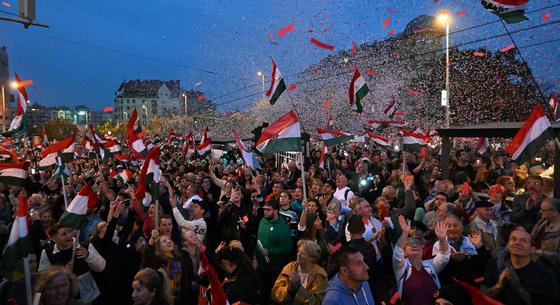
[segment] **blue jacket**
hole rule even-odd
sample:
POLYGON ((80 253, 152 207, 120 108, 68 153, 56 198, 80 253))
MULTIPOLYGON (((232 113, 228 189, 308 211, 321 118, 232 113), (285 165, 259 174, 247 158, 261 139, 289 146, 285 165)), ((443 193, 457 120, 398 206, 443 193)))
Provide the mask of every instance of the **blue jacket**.
POLYGON ((330 281, 328 286, 326 292, 322 305, 374 305, 374 300, 372 295, 371 290, 367 281, 363 281, 361 288, 355 291, 349 288, 343 283, 341 281, 337 273, 330 281))

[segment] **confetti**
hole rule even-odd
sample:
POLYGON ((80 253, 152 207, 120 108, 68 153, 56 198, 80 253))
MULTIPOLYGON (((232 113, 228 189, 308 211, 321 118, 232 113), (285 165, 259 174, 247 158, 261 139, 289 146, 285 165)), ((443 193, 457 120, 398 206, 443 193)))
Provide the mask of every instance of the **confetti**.
POLYGON ((421 94, 420 92, 414 89, 411 89, 407 92, 410 94, 416 96, 420 96, 421 94))
POLYGON ((452 12, 451 11, 450 9, 445 9, 440 11, 439 10, 438 15, 448 15, 452 12))
POLYGON ((467 11, 460 11, 456 13, 457 16, 461 16, 466 15, 467 11))
POLYGON ((246 215, 244 215, 242 219, 244 223, 247 223, 249 221, 249 217, 246 215))
POLYGON ((204 82, 201 81, 199 81, 195 83, 194 86, 195 87, 196 87, 202 84, 204 82))
POLYGON ((427 30, 425 29, 417 29, 413 31, 416 33, 421 33, 427 30))
POLYGON ((323 109, 327 109, 331 103, 331 99, 329 98, 323 103, 322 107, 323 109))
POLYGON ((338 243, 331 248, 330 252, 333 253, 334 253, 339 250, 342 246, 342 245, 340 242, 338 243))
POLYGON ((376 70, 370 69, 365 69, 366 74, 370 75, 374 75, 378 72, 376 70))
POLYGON ((399 291, 396 291, 390 299, 390 304, 396 304, 400 296, 400 295, 399 291))
POLYGON ((279 30, 278 29, 277 36, 281 37, 295 30, 295 24, 292 22, 287 26, 279 30))
POLYGON ((388 35, 392 35, 396 33, 396 30, 394 29, 390 31, 389 30, 388 35))
POLYGON ((6 7, 11 7, 11 4, 10 4, 6 2, 2 2, 2 5, 6 7))
POLYGON ((397 13, 397 10, 391 9, 389 9, 388 12, 391 13, 397 13))
POLYGON ((22 81, 18 83, 18 87, 22 87, 29 86, 33 84, 33 81, 31 80, 24 80, 26 81, 22 81))
POLYGON ((480 52, 476 51, 473 53, 474 56, 479 57, 484 57, 486 54, 484 52, 480 52))
POLYGON ((334 46, 327 44, 318 40, 314 38, 312 38, 311 37, 310 42, 319 47, 322 48, 332 51, 334 50, 334 46))
POLYGON ((507 46, 501 49, 500 48, 500 52, 505 52, 509 51, 513 49, 515 49, 515 45, 511 44, 507 46))
POLYGON ((423 145, 420 150, 420 157, 423 158, 426 156, 426 149, 423 145))
POLYGON ((331 29, 328 27, 324 29, 323 30, 322 32, 324 33, 329 31, 331 29))
POLYGON ((289 85, 287 89, 288 91, 289 92, 290 92, 296 89, 297 87, 297 85, 296 84, 293 84, 289 85))
POLYGON ((268 39, 273 39, 274 38, 273 34, 270 33, 267 35, 268 39))
POLYGON ((356 42, 353 42, 352 46, 351 55, 353 56, 355 55, 357 51, 358 45, 356 42))
POLYGON ((545 13, 543 16, 543 21, 548 21, 550 18, 551 17, 551 13, 545 13))
POLYGON ((404 112, 400 111, 397 111, 393 113, 393 116, 404 116, 404 112))
POLYGON ((476 283, 480 283, 484 281, 485 279, 484 277, 481 277, 474 279, 475 284, 476 283))
POLYGON ((204 101, 205 100, 205 96, 206 95, 202 94, 198 96, 198 100, 200 101, 204 101))
POLYGON ((311 28, 306 31, 309 33, 313 33, 314 31, 314 29, 311 29, 311 28))
POLYGON ((388 16, 384 22, 383 27, 383 29, 386 29, 389 25, 391 21, 391 18, 389 17, 388 16))

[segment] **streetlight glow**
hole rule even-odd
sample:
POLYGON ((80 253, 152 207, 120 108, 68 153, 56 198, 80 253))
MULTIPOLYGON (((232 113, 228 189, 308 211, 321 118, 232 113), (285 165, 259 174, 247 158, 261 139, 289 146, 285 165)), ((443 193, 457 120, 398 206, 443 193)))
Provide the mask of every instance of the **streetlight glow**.
POLYGON ((261 76, 264 74, 260 71, 258 71, 257 74, 257 76, 261 76))
POLYGON ((449 23, 450 19, 450 15, 446 13, 442 13, 444 14, 439 14, 437 18, 440 23, 445 25, 445 24, 449 23))
POLYGON ((10 82, 10 87, 14 89, 16 89, 20 86, 19 85, 17 81, 14 81, 10 82))

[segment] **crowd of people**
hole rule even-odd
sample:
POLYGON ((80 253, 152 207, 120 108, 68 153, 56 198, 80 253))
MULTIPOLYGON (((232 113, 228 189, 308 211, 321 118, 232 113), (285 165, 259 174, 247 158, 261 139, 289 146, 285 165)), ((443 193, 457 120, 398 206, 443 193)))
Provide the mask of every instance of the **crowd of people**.
MULTIPOLYGON (((79 152, 67 165, 71 174, 66 180, 52 179, 53 169, 38 169, 39 150, 19 150, 18 159, 32 162, 26 186, 0 184, 0 246, 4 248, 16 215, 19 198, 25 197, 29 205, 30 237, 34 248, 29 261, 34 292, 42 294, 38 304, 55 305, 80 304, 125 304, 148 305, 197 304, 306 304, 310 305, 439 304, 474 304, 474 300, 492 298, 505 304, 560 304, 559 278, 560 264, 560 200, 552 197, 552 181, 545 165, 532 163, 516 164, 504 153, 496 151, 487 156, 462 148, 454 149, 449 178, 444 179, 438 153, 401 153, 352 145, 332 150, 320 167, 321 152, 314 149, 304 169, 292 160, 279 164, 274 157, 260 155, 262 170, 243 167, 240 157, 231 152, 218 159, 195 157, 185 158, 180 145, 165 145, 161 147, 159 192, 146 206, 135 196, 141 168, 136 162, 126 163, 111 158, 105 163, 98 157, 79 152), (87 183, 100 199, 87 213, 88 225, 78 231, 58 222, 65 209, 65 197, 69 203, 87 183), (127 179, 115 172, 131 172, 127 179)), ((24 277, 6 273, 0 285, 2 304, 26 304, 24 277)))

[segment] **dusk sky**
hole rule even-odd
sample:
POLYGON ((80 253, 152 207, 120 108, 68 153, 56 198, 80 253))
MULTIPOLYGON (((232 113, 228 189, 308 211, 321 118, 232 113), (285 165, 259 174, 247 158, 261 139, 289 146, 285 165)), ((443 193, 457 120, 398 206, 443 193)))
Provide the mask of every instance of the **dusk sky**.
MULTIPOLYGON (((225 1, 207 0, 115 1, 99 0, 45 1, 37 0, 37 21, 48 24, 50 28, 31 27, 25 30, 21 24, 0 21, 0 46, 6 46, 9 54, 10 76, 15 72, 35 83, 29 90, 31 101, 47 105, 84 105, 96 109, 113 105, 114 94, 122 80, 143 79, 179 80, 184 88, 191 88, 198 82, 202 82, 196 89, 204 92, 207 98, 217 103, 220 110, 249 107, 254 97, 240 98, 261 93, 261 81, 255 72, 264 71, 268 82, 271 66, 270 57, 274 58, 289 83, 296 83, 295 74, 324 57, 341 50, 350 49, 353 42, 364 43, 389 38, 390 31, 402 32, 408 22, 421 14, 434 15, 447 8, 453 16, 451 32, 498 20, 496 16, 484 10, 478 1, 466 0, 393 0, 337 0, 287 0, 281 1, 263 0, 225 1), (335 46, 334 52, 318 48, 308 41, 312 37, 335 46), (278 38, 277 31, 293 22, 296 27, 294 31, 278 38), (387 18, 391 19, 386 29, 384 25, 387 18)), ((558 65, 560 58, 559 24, 541 25, 560 21, 560 1, 530 0, 527 8, 529 21, 509 26, 512 31, 535 28, 517 33, 514 37, 539 82, 544 82, 559 91, 560 70, 558 65)), ((504 33, 501 23, 495 23, 450 36, 452 45, 504 33)), ((511 40, 505 36, 467 46, 471 48, 485 46, 493 50, 498 50, 511 44, 511 40)), ((4 0, 12 7, 0 6, 1 14, 17 12, 17 0, 4 0)))

